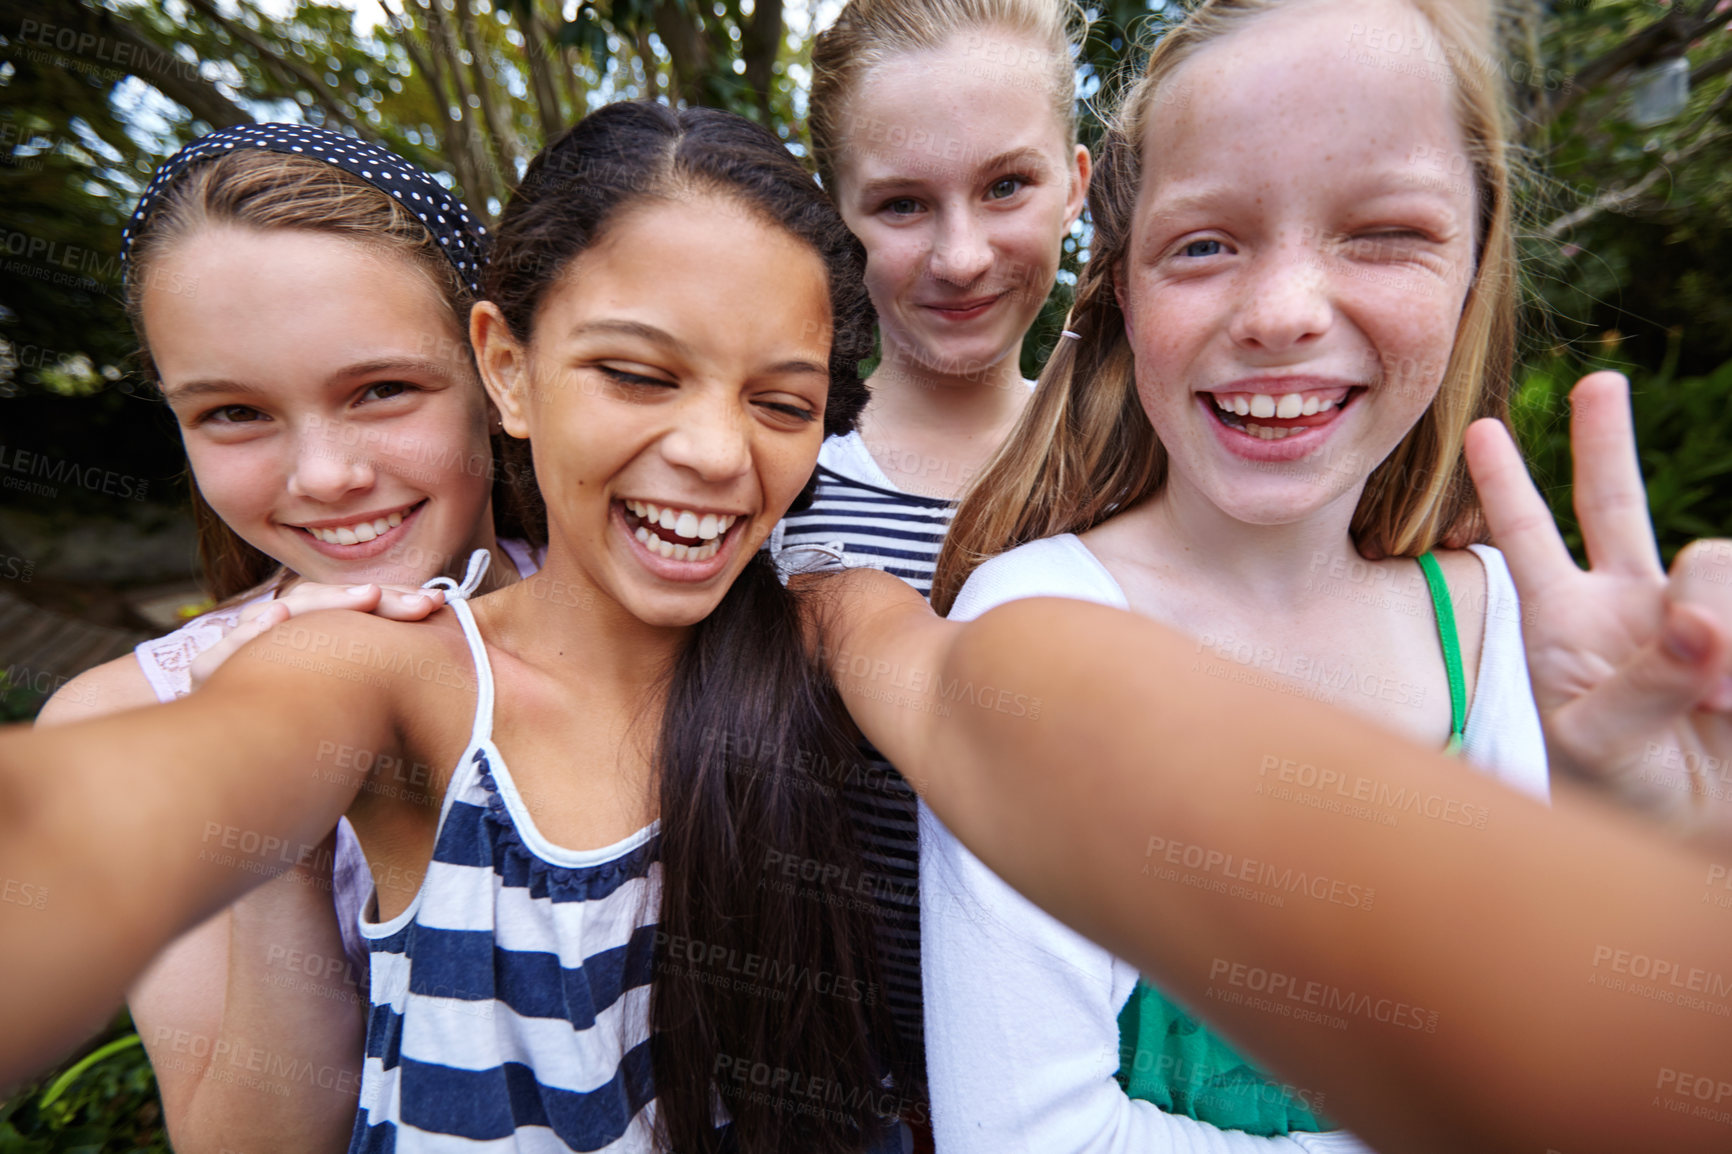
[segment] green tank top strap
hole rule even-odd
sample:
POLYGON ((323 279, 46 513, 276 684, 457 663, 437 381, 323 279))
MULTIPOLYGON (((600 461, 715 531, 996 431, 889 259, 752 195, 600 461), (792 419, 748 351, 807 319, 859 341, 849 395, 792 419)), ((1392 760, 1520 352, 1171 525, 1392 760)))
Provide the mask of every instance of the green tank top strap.
POLYGON ((1237 1130, 1263 1137, 1336 1129, 1321 1113, 1321 1095, 1281 1084, 1253 1065, 1210 1028, 1141 978, 1119 1016, 1121 1066, 1116 1076, 1128 1098, 1149 1102, 1168 1114, 1185 1115, 1223 1130, 1237 1130))
POLYGON ((1450 592, 1440 565, 1432 552, 1426 552, 1417 558, 1429 589, 1443 652, 1449 686, 1451 710, 1451 730, 1446 752, 1457 754, 1463 745, 1467 708, 1465 681, 1458 631, 1450 592))
MULTIPOLYGON (((1140 980, 1119 1016, 1121 1063, 1116 1077, 1129 1097, 1150 1102, 1167 1113, 1186 1115, 1219 1128, 1266 1136, 1334 1129, 1321 1110, 1321 1096, 1280 1084, 1246 1060, 1220 1036, 1145 980, 1140 980)), ((1449 683, 1452 726, 1446 752, 1458 754, 1464 741, 1467 699, 1458 630, 1449 589, 1436 557, 1428 551, 1417 558, 1429 588, 1449 683)))

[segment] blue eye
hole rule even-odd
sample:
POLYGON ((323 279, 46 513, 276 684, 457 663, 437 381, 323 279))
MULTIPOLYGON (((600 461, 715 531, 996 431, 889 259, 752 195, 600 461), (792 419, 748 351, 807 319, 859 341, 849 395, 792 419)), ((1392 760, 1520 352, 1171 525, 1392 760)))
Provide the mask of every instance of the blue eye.
POLYGON ((1202 258, 1217 255, 1225 249, 1220 240, 1206 239, 1193 241, 1186 245, 1182 251, 1182 255, 1195 258, 1202 258))

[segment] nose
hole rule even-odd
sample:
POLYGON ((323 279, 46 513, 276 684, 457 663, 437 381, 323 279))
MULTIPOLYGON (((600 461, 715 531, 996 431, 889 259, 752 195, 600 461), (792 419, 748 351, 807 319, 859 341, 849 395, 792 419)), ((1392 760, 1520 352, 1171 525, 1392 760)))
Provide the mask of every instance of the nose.
POLYGON ((1334 311, 1322 255, 1302 240, 1282 243, 1274 250, 1260 255, 1247 272, 1246 290, 1230 325, 1230 336, 1242 348, 1274 353, 1285 353, 1318 342, 1331 327, 1334 311))
POLYGON ((661 456, 672 466, 689 471, 709 485, 733 481, 749 472, 752 458, 749 426, 750 416, 743 411, 744 400, 723 389, 694 390, 693 399, 678 410, 673 425, 660 441, 661 456))
POLYGON ((358 426, 331 422, 304 425, 299 431, 295 443, 295 457, 287 485, 287 492, 292 496, 324 503, 335 503, 350 494, 370 488, 375 480, 374 470, 358 426))
POLYGON ((931 255, 930 268, 935 278, 964 288, 978 281, 991 266, 993 258, 992 248, 987 230, 974 212, 966 208, 944 211, 931 255))

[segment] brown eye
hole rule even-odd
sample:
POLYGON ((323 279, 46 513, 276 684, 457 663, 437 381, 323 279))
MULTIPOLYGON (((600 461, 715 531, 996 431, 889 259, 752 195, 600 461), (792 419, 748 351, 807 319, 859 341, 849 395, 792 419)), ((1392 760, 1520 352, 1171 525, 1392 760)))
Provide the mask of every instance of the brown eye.
POLYGON ((263 413, 249 406, 239 405, 228 405, 209 410, 197 419, 197 424, 212 423, 252 423, 266 419, 263 413))

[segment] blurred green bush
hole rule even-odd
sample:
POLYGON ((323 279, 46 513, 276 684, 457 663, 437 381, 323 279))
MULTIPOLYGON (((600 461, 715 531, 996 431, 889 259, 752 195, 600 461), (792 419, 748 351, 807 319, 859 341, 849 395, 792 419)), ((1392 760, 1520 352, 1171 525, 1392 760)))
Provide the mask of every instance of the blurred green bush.
POLYGON ((1631 381, 1633 420, 1650 510, 1664 559, 1668 566, 1678 549, 1696 538, 1732 535, 1732 360, 1703 376, 1677 377, 1681 339, 1675 332, 1664 363, 1654 370, 1617 360, 1615 346, 1591 362, 1557 355, 1528 363, 1521 373, 1512 396, 1512 422, 1534 476, 1578 561, 1585 560, 1579 526, 1572 506, 1568 392, 1576 381, 1588 372, 1609 368, 1625 373, 1631 381))

